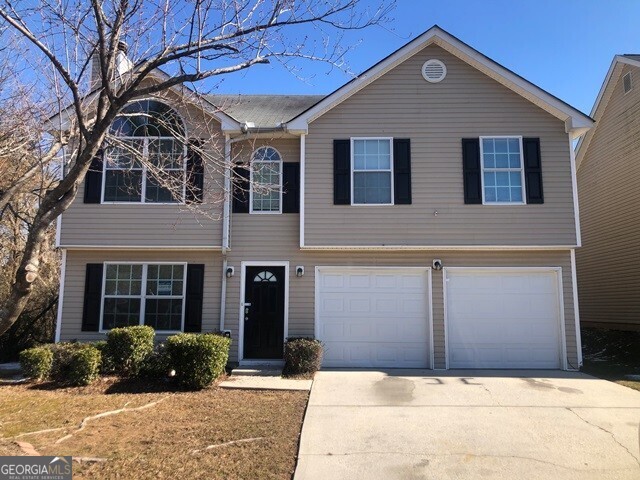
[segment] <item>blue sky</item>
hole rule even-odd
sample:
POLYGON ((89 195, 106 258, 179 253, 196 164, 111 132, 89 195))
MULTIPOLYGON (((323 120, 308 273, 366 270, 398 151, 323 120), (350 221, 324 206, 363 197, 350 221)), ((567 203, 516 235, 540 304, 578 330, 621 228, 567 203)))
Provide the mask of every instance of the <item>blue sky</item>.
MULTIPOLYGON (((640 0, 397 0, 396 8, 390 14, 391 20, 384 27, 373 27, 365 31, 347 32, 343 41, 355 44, 361 42, 346 58, 351 71, 359 73, 414 38, 433 25, 437 24, 481 52, 586 113, 590 111, 613 56, 620 53, 640 53, 640 0)), ((336 68, 331 69, 325 64, 299 61, 297 65, 304 80, 297 78, 277 63, 256 66, 247 71, 226 77, 212 93, 288 93, 303 94, 328 93, 352 78, 336 68)), ((363 4, 373 5, 380 2, 364 0, 363 4)))

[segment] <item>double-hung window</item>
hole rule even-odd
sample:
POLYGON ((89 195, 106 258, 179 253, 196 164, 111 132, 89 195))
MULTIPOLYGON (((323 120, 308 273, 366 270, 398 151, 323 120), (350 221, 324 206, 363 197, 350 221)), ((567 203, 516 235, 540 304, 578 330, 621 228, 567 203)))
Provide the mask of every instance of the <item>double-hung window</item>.
POLYGON ((184 128, 178 115, 169 107, 157 101, 146 100, 135 102, 125 107, 112 126, 105 151, 103 186, 103 202, 148 203, 180 203, 185 201, 186 177, 186 145, 179 139, 184 136, 184 128))
POLYGON ((352 159, 351 164, 352 184, 352 204, 357 205, 393 205, 393 151, 391 138, 351 138, 351 145, 352 159))
POLYGON ((480 137, 481 156, 483 204, 523 204, 525 200, 522 137, 480 137))
POLYGON ((161 263, 105 263, 104 273, 101 330, 136 325, 148 325, 159 331, 173 332, 183 330, 186 281, 186 265, 182 263, 177 264, 161 263))
POLYGON ((252 154, 250 193, 250 199, 251 213, 281 213, 282 195, 282 158, 279 152, 273 147, 260 147, 252 154))

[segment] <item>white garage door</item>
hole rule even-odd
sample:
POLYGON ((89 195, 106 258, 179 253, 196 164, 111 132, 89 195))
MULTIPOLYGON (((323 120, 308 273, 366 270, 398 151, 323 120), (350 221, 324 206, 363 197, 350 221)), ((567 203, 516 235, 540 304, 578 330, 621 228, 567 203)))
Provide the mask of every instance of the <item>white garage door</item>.
POLYGON ((497 270, 446 269, 446 283, 447 331, 449 368, 560 368, 560 304, 557 272, 548 270, 497 270))
POLYGON ((424 268, 404 268, 400 269, 378 268, 319 267, 316 279, 316 306, 317 336, 325 345, 323 366, 334 367, 381 367, 428 368, 430 364, 429 289, 429 270, 424 268))

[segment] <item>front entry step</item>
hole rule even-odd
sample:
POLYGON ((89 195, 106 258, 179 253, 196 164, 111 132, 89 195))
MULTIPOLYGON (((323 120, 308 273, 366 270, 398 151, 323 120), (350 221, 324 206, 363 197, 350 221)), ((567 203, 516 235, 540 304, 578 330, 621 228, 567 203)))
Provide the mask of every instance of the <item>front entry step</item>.
POLYGON ((253 376, 270 377, 268 376, 280 377, 282 373, 282 369, 271 365, 269 366, 253 366, 250 368, 245 368, 241 367, 232 369, 231 376, 253 376))

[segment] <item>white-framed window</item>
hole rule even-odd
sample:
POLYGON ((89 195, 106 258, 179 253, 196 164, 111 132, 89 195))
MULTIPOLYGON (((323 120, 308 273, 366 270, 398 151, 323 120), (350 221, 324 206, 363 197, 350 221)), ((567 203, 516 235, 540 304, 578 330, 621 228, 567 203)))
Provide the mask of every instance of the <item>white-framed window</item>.
POLYGON ((250 213, 269 214, 279 214, 282 210, 282 158, 279 152, 274 148, 270 146, 264 146, 259 148, 253 153, 252 158, 250 178, 250 213))
POLYGON ((104 267, 100 330, 105 331, 118 327, 138 325, 149 325, 159 332, 175 332, 182 331, 184 327, 185 295, 186 291, 186 263, 147 263, 105 262, 104 267))
POLYGON ((489 136, 480 138, 480 146, 482 177, 482 186, 483 204, 525 204, 524 167, 522 136, 489 136))
POLYGON ((393 205, 393 138, 360 138, 351 138, 351 205, 393 205))
POLYGON ((143 100, 134 102, 125 107, 112 125, 104 156, 102 203, 184 203, 186 191, 186 144, 179 139, 184 137, 184 127, 182 121, 174 110, 162 103, 154 100, 143 100))

